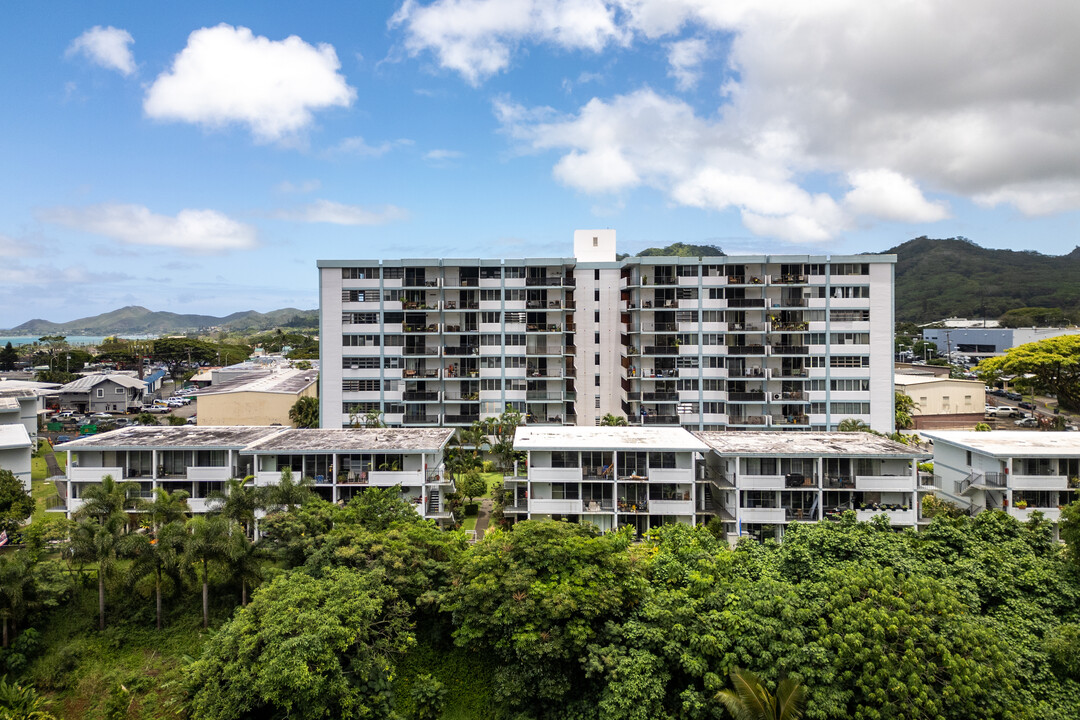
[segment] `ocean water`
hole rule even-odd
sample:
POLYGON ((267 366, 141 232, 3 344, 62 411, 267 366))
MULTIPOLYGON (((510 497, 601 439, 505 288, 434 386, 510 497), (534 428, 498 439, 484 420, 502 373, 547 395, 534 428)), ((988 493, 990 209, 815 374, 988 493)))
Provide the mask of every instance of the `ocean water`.
MULTIPOLYGON (((107 337, 112 336, 67 336, 66 339, 69 344, 74 346, 81 345, 98 345, 107 337)), ((41 336, 10 336, 8 337, 0 337, 0 347, 4 347, 9 341, 14 346, 27 345, 38 341, 41 336)), ((119 335, 124 339, 155 339, 157 335, 119 335)))

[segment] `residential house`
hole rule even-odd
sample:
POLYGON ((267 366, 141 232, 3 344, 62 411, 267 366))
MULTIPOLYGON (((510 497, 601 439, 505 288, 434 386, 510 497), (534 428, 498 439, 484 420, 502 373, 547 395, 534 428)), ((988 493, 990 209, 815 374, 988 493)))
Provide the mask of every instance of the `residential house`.
POLYGON ((60 404, 62 408, 88 413, 108 412, 121 413, 137 410, 143 403, 146 384, 143 380, 123 374, 110 373, 87 375, 60 387, 60 404))

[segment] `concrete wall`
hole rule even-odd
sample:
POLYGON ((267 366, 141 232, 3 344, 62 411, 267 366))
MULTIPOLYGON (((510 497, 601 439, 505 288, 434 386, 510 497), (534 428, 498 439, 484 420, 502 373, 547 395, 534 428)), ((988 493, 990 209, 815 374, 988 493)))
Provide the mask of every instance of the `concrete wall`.
POLYGON ((942 379, 931 382, 912 384, 897 384, 896 391, 905 393, 914 400, 917 406, 912 414, 916 416, 931 416, 965 414, 983 415, 986 400, 984 384, 980 381, 952 379, 942 379))

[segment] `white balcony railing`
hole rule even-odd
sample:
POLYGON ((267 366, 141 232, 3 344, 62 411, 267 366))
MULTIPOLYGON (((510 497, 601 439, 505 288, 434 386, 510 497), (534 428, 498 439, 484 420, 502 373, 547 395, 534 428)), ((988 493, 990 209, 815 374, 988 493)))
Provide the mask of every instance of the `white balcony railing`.
POLYGON ((672 468, 668 469, 654 468, 650 468, 648 472, 649 482, 654 483, 690 483, 694 481, 693 470, 689 468, 672 468))
POLYGON ((1044 476, 1036 475, 1011 475, 1009 483, 1010 487, 1015 490, 1066 490, 1068 487, 1068 476, 1048 475, 1044 476))
POLYGON ((756 490, 780 490, 785 489, 785 477, 782 475, 776 476, 754 475, 739 475, 737 482, 739 489, 756 490))
POLYGON ((423 473, 419 470, 414 471, 370 471, 368 474, 368 480, 369 484, 382 487, 391 487, 399 484, 405 487, 423 485, 423 473))
POLYGON ((649 500, 649 510, 650 514, 663 515, 690 515, 694 514, 694 505, 693 501, 672 500, 649 500))
POLYGON ((529 468, 529 479, 533 482, 573 482, 582 480, 582 469, 579 467, 565 468, 539 467, 534 465, 529 468))
POLYGON ((784 508, 739 508, 739 516, 742 522, 749 523, 779 524, 786 522, 786 512, 784 508))
POLYGON ((857 510, 856 512, 858 521, 868 522, 878 515, 886 515, 891 525, 898 526, 916 525, 915 511, 910 510, 857 510))
POLYGON ((579 514, 583 512, 583 504, 581 500, 544 499, 534 498, 529 501, 529 508, 531 513, 542 514, 579 514))
POLYGON ((1030 506, 1025 508, 1010 507, 1008 510, 1009 514, 1020 521, 1025 522, 1030 518, 1031 513, 1038 511, 1042 513, 1048 521, 1059 522, 1061 512, 1059 508, 1033 507, 1030 506))
POLYGON ((124 470, 120 467, 70 467, 68 473, 70 480, 77 482, 100 482, 105 475, 109 475, 118 482, 124 480, 124 470))
POLYGON ((231 475, 230 467, 211 467, 189 466, 187 469, 187 480, 200 481, 223 482, 229 479, 231 475))
POLYGON ((892 492, 909 492, 915 490, 915 477, 909 474, 900 476, 855 476, 856 490, 863 491, 892 492))

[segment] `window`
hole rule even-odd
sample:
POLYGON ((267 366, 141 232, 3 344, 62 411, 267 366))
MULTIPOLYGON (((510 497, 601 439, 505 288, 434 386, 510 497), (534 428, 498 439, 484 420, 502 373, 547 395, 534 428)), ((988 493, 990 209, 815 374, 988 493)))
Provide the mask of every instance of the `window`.
POLYGON ((648 457, 649 467, 655 469, 672 469, 676 468, 675 452, 649 452, 648 457))
POLYGON ((600 353, 595 353, 594 356, 594 365, 599 367, 600 363, 600 353))
POLYGON ((120 387, 118 387, 114 389, 114 394, 121 395, 125 394, 125 389, 120 387))
POLYGON ((600 292, 599 288, 595 288, 597 289, 594 289, 594 301, 599 302, 600 298, 600 292))
POLYGON ((601 386, 600 385, 600 375, 595 375, 594 378, 594 385, 597 387, 601 386))
POLYGON ((509 266, 504 269, 504 274, 505 278, 524 278, 526 275, 525 268, 518 266, 509 266))
POLYGON ((833 415, 866 415, 870 413, 870 403, 844 402, 833 402, 831 406, 830 410, 833 415))
MULTIPOLYGON (((598 237, 593 236, 595 237, 592 238, 592 243, 593 247, 598 247, 598 237)), ((597 276, 600 270, 596 270, 597 276)))
POLYGON ((502 389, 502 379, 482 379, 480 382, 480 389, 483 391, 498 391, 502 389))
POLYGON ((580 467, 579 462, 579 454, 575 451, 553 451, 551 454, 551 467, 556 468, 573 468, 580 467))
MULTIPOLYGON (((837 345, 854 344, 869 344, 869 333, 831 333, 831 344, 837 345)), ((808 343, 812 345, 817 343, 808 343)))
POLYGON ((551 487, 552 499, 559 499, 574 500, 579 499, 579 485, 576 483, 552 483, 551 487))
POLYGON ((840 392, 847 392, 858 391, 865 392, 869 391, 869 379, 832 379, 830 382, 830 390, 840 392))
POLYGON ((380 345, 380 335, 343 335, 342 340, 343 346, 350 347, 355 347, 372 346, 376 347, 380 345))
POLYGON ((972 461, 972 451, 968 450, 970 451, 966 451, 966 464, 971 467, 972 461))
POLYGON ((498 324, 500 321, 500 317, 498 312, 482 312, 480 322, 487 324, 498 324))
POLYGON ((852 310, 845 309, 841 310, 830 310, 829 317, 832 322, 846 322, 869 321, 869 310, 864 309, 860 310, 852 310))
POLYGON ((830 265, 830 275, 839 275, 843 276, 858 275, 869 275, 869 264, 863 263, 840 263, 830 265))
POLYGON ((342 279, 378 279, 379 272, 377 267, 366 267, 364 268, 342 268, 342 279))
POLYGON ((594 401, 594 405, 595 409, 599 409, 600 407, 601 399, 599 396, 595 396, 594 401))
POLYGON ((342 383, 343 392, 380 392, 380 381, 376 379, 367 380, 349 379, 345 379, 342 383))
POLYGON ((835 299, 846 299, 869 298, 869 286, 833 286, 831 290, 831 296, 835 299))
POLYGON ((404 276, 404 271, 402 267, 387 267, 383 269, 383 279, 402 279, 404 276))
POLYGON ((725 404, 722 402, 703 402, 703 412, 707 414, 723 414, 725 411, 725 404))
POLYGON ((502 356, 485 356, 480 359, 481 368, 490 369, 498 369, 502 367, 502 356))
POLYGON ((594 322, 599 323, 600 321, 600 312, 601 311, 598 310, 594 311, 594 322))
POLYGON ((842 356, 834 356, 830 357, 830 367, 835 368, 844 368, 869 367, 869 356, 842 356))
POLYGON ((595 331, 594 336, 594 344, 600 345, 600 333, 595 331))
POLYGON ((97 388, 96 391, 96 397, 101 398, 105 397, 104 396, 104 389, 102 388, 97 388))

